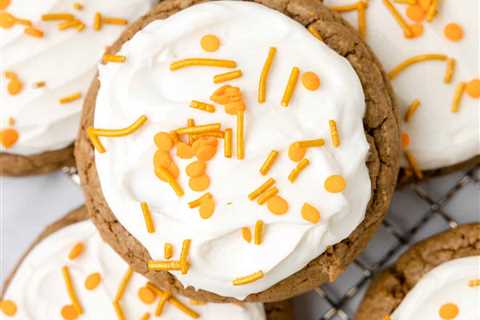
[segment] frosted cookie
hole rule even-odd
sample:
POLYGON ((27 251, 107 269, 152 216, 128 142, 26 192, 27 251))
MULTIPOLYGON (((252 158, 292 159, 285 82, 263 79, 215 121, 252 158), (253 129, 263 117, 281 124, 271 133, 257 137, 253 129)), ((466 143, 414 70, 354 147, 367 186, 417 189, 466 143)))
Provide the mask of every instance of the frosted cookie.
POLYGON ((123 0, 118 2, 109 0, 44 0, 40 1, 20 0, 1 0, 0 5, 0 175, 10 175, 15 176, 46 173, 64 166, 74 165, 73 154, 73 142, 78 131, 81 109, 88 86, 95 74, 97 62, 101 60, 106 47, 118 37, 128 23, 146 13, 155 0, 123 0))
POLYGON ((356 318, 358 320, 408 320, 412 319, 433 320, 465 320, 476 319, 480 317, 480 311, 478 304, 480 293, 480 224, 468 224, 442 233, 425 240, 415 245, 402 255, 394 265, 376 277, 368 290, 363 302, 360 306, 356 318))
POLYGON ((285 10, 274 10, 274 3, 222 1, 195 5, 176 1, 163 1, 145 18, 127 31, 108 53, 109 61, 100 67, 99 76, 88 95, 76 151, 79 168, 93 219, 104 237, 134 268, 159 286, 200 300, 217 301, 280 301, 314 288, 322 283, 335 280, 361 250, 380 223, 389 204, 395 184, 399 157, 399 132, 388 84, 375 58, 348 25, 317 1, 292 1, 284 3, 285 10), (164 249, 173 246, 173 257, 165 260, 164 249))
POLYGON ((0 296, 0 319, 38 320, 51 319, 140 319, 145 320, 159 317, 166 320, 181 320, 194 319, 217 320, 231 319, 248 320, 293 320, 289 303, 280 303, 268 305, 264 308, 263 304, 223 304, 205 303, 184 298, 159 289, 140 275, 132 272, 130 268, 100 237, 93 224, 87 220, 87 213, 84 207, 76 210, 45 230, 24 257, 4 287, 4 291, 0 296))
POLYGON ((366 41, 376 53, 386 70, 398 97, 401 111, 402 139, 404 151, 402 177, 421 179, 425 176, 430 176, 467 168, 480 162, 480 130, 479 115, 480 99, 479 49, 480 37, 478 24, 480 12, 478 0, 449 1, 445 0, 363 0, 359 1, 325 0, 325 4, 337 11, 363 31, 366 41))

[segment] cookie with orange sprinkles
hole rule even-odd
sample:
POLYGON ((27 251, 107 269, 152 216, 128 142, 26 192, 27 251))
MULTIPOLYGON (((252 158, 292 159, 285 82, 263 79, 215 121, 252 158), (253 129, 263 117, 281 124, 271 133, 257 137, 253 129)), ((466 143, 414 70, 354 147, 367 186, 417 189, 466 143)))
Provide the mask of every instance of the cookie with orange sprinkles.
POLYGON ((456 228, 437 234, 414 245, 410 248, 390 267, 375 277, 369 288, 356 314, 355 320, 400 320, 421 319, 462 320, 475 319, 479 317, 478 298, 480 294, 480 224, 471 224, 461 225, 456 228))
POLYGON ((103 241, 88 217, 85 206, 73 211, 47 228, 37 239, 22 259, 6 282, 0 295, 0 320, 27 319, 33 320, 56 319, 70 320, 75 319, 138 319, 145 320, 157 318, 187 320, 192 319, 217 320, 223 319, 254 320, 293 320, 291 302, 283 302, 271 304, 215 304, 185 298, 160 289, 139 274, 133 273, 130 267, 103 241))

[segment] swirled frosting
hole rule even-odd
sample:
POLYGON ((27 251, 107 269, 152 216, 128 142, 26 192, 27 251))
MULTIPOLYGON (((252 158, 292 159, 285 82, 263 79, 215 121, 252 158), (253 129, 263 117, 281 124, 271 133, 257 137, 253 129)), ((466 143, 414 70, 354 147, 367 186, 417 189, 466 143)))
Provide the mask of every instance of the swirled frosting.
MULTIPOLYGON (((118 319, 112 304, 120 283, 129 267, 111 248, 102 241, 93 224, 89 220, 65 227, 50 235, 33 248, 19 267, 5 293, 4 300, 14 301, 18 309, 14 316, 6 316, 0 310, 0 319, 11 320, 32 320, 61 319, 60 313, 63 306, 71 304, 62 275, 62 266, 68 265, 76 293, 84 311, 77 319, 118 319), (100 284, 93 290, 87 290, 84 285, 85 280, 91 273, 99 273, 102 277, 100 284), (78 243, 82 243, 85 247, 84 251, 79 257, 72 261, 67 258, 72 248, 78 243)), ((249 320, 266 320, 262 304, 244 304, 246 305, 208 303, 203 305, 191 305, 188 299, 176 296, 177 298, 200 315, 199 319, 212 320, 228 319, 249 320)), ((148 281, 139 274, 133 274, 127 286, 121 302, 123 311, 126 319, 140 319, 147 312, 153 315, 158 303, 147 305, 139 299, 138 292, 148 281)), ((166 304, 161 315, 161 319, 170 320, 188 320, 193 319, 169 303, 166 304)))
POLYGON ((96 65, 101 58, 106 48, 118 37, 125 27, 120 25, 104 25, 100 31, 92 30, 96 11, 107 17, 116 17, 133 20, 146 13, 152 4, 153 0, 124 0, 120 1, 102 0, 82 0, 83 10, 74 10, 73 1, 61 0, 44 0, 40 1, 14 0, 5 8, 6 12, 18 18, 30 20, 34 26, 44 32, 44 38, 31 37, 24 33, 24 26, 19 24, 7 29, 0 27, 0 130, 10 126, 9 119, 15 119, 14 129, 19 133, 19 138, 14 145, 4 151, 15 154, 32 155, 63 148, 73 143, 78 130, 80 114, 83 98, 95 73, 96 65), (62 31, 58 30, 58 25, 65 21, 42 21, 42 15, 51 13, 66 13, 73 14, 87 26, 81 33, 74 28, 62 31), (23 89, 18 95, 10 95, 7 89, 9 81, 3 74, 7 71, 15 72, 23 84, 23 89), (80 91, 82 98, 67 104, 60 104, 59 99, 80 91), (45 81, 45 87, 35 88, 35 82, 45 81))
POLYGON ((94 119, 95 128, 124 128, 143 115, 149 120, 132 135, 110 139, 99 137, 107 152, 95 154, 96 167, 105 199, 118 220, 148 251, 154 260, 163 260, 163 244, 172 242, 178 255, 183 239, 191 239, 189 261, 191 265, 187 274, 171 271, 182 284, 239 299, 264 290, 300 270, 331 246, 346 238, 363 219, 371 194, 370 180, 365 162, 369 148, 362 124, 365 108, 362 86, 350 63, 310 34, 302 25, 280 13, 255 3, 228 1, 218 1, 191 6, 166 19, 152 22, 127 42, 117 54, 127 57, 126 63, 101 65, 99 72, 100 88, 97 98, 94 119), (212 76, 226 71, 218 68, 193 67, 173 72, 168 68, 173 61, 192 57, 234 59, 244 75, 228 83, 241 88, 247 108, 245 115, 245 159, 224 158, 223 141, 219 143, 217 155, 208 162, 207 172, 211 182, 208 191, 212 194, 216 204, 215 213, 208 219, 202 219, 196 209, 190 209, 187 203, 203 195, 188 189, 189 179, 184 172, 191 160, 183 160, 172 155, 181 172, 177 182, 185 188, 185 196, 179 198, 166 183, 156 178, 152 161, 156 150, 153 138, 156 133, 186 127, 187 119, 194 118, 197 125, 219 122, 223 128, 235 128, 235 118, 218 107, 215 113, 189 108, 190 100, 208 101, 211 94, 222 85, 213 84, 212 76), (259 174, 260 167, 272 149, 279 150, 279 156, 268 175, 276 179, 279 192, 289 203, 288 213, 281 215, 271 214, 267 208, 249 200, 247 195, 267 179, 259 174), (326 139, 326 146, 310 148, 306 154, 311 163, 292 184, 288 179, 289 172, 297 165, 288 158, 288 146, 299 139, 326 139), (299 83, 288 107, 282 107, 280 101, 291 70, 294 65, 302 71, 312 71, 319 75, 322 84, 317 91, 308 91, 299 83), (270 47, 276 47, 277 54, 269 75, 266 103, 257 103, 257 84, 262 67, 270 47), (240 233, 244 226, 253 230, 257 220, 262 220, 265 225, 261 246, 246 242, 240 233), (334 175, 341 175, 348 184, 343 192, 331 193, 324 186, 326 179, 334 175), (207 53, 202 50, 200 39, 207 34, 218 36, 221 44, 218 51, 207 53), (155 227, 155 233, 147 232, 140 208, 141 201, 149 204, 155 227), (314 224, 302 218, 301 209, 307 202, 320 212, 321 220, 314 224), (342 146, 334 148, 330 140, 329 120, 336 120, 342 146), (232 280, 260 271, 265 275, 262 279, 243 285, 233 285, 232 280))

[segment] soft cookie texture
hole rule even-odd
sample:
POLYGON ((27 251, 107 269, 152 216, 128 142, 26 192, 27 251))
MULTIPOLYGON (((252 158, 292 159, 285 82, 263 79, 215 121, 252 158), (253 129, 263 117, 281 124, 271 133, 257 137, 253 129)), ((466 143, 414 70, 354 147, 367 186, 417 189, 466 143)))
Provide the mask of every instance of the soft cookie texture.
MULTIPOLYGON (((260 2, 293 18, 302 24, 316 30, 328 46, 347 59, 358 75, 365 95, 366 112, 364 120, 364 130, 371 148, 366 163, 370 177, 372 194, 364 220, 348 238, 330 247, 320 256, 309 263, 306 267, 264 291, 248 295, 243 301, 278 301, 302 293, 328 281, 333 281, 339 275, 364 247, 381 222, 389 204, 394 188, 398 171, 399 145, 399 135, 397 113, 391 90, 379 64, 374 56, 351 28, 337 15, 328 10, 319 2, 311 0, 300 1, 260 2)), ((87 205, 94 221, 104 237, 120 255, 124 257, 135 270, 145 275, 159 286, 197 299, 222 302, 236 301, 235 299, 190 287, 185 288, 171 273, 160 271, 155 272, 147 270, 147 261, 151 259, 146 249, 118 221, 106 202, 98 177, 93 148, 86 136, 86 129, 93 126, 93 119, 100 82, 95 80, 87 97, 76 152, 80 175, 84 183, 87 199, 87 205)), ((130 28, 122 36, 112 47, 109 53, 114 54, 118 52, 123 44, 152 21, 165 18, 197 2, 168 0, 163 2, 148 15, 130 28)), ((281 203, 275 210, 283 211, 281 203)))
MULTIPOLYGON (((402 255, 394 265, 378 275, 370 286, 356 315, 356 320, 384 320, 386 315, 391 315, 399 306, 407 295, 419 281, 433 269, 447 262, 453 262, 457 259, 476 256, 480 256, 480 224, 467 224, 451 230, 446 231, 425 240, 415 245, 402 255)), ((468 316, 464 312, 461 317, 468 316)), ((468 281, 466 281, 464 286, 468 286, 468 281)))
MULTIPOLYGON (((66 310, 62 310, 62 306, 69 303, 61 272, 63 264, 69 265, 73 283, 84 313, 77 319, 100 317, 111 319, 116 318, 111 302, 116 292, 116 288, 129 266, 117 256, 107 244, 103 243, 89 220, 85 206, 73 211, 60 220, 45 229, 26 253, 4 285, 0 298, 0 319, 32 319, 59 318, 66 310), (87 281, 96 271, 100 275, 99 281, 90 281, 87 290, 87 281), (48 254, 55 255, 48 262, 48 254), (47 290, 54 290, 49 297, 47 290), (35 292, 43 292, 39 296, 35 296, 35 292), (9 312, 16 308, 14 316, 9 312), (38 269, 28 270, 36 265, 38 269), (41 303, 35 307, 35 302, 41 303), (53 263, 50 267, 49 262, 53 263)), ((176 296, 182 303, 200 315, 199 319, 212 320, 225 319, 231 316, 239 319, 252 320, 293 320, 292 307, 289 302, 283 302, 263 305, 255 304, 246 306, 191 303, 186 299, 176 296)), ((148 280, 134 273, 128 282, 122 304, 126 317, 138 319, 148 311, 151 316, 156 310, 159 298, 155 298, 154 304, 149 300, 140 300, 140 291, 152 292, 143 287, 148 280)), ((168 319, 191 319, 189 315, 184 314, 173 305, 167 302, 160 317, 168 319)), ((149 299, 149 295, 142 295, 143 299, 149 299)))

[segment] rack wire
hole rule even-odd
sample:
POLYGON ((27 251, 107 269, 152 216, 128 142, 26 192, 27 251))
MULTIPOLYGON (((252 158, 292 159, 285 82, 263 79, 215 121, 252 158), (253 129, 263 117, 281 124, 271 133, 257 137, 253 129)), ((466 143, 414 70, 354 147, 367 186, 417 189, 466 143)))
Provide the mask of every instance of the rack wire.
POLYGON ((480 221, 479 213, 480 165, 468 171, 459 173, 418 184, 413 184, 398 191, 395 196, 390 211, 378 233, 371 242, 365 251, 347 270, 335 283, 324 285, 312 292, 295 299, 297 319, 306 320, 351 320, 372 277, 391 263, 407 248, 414 243, 433 234, 449 228, 454 228, 462 223, 480 221), (467 217, 458 212, 453 208, 458 206, 460 202, 471 202, 473 216, 467 217))

